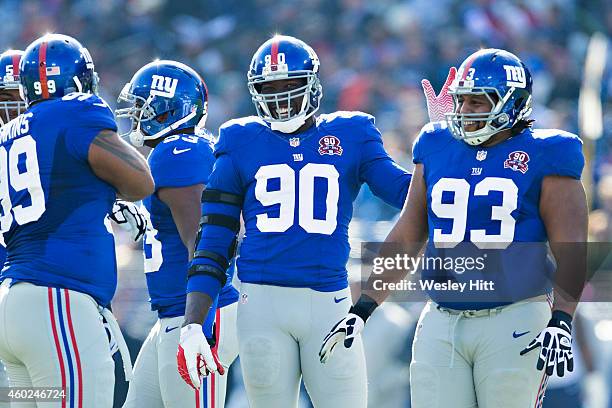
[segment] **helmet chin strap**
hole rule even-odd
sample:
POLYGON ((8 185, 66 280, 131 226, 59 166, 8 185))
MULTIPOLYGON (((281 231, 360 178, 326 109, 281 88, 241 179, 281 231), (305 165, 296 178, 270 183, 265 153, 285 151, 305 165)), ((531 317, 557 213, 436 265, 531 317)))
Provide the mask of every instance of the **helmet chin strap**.
MULTIPOLYGON (((504 120, 505 126, 498 128, 491 127, 491 120, 488 120, 483 128, 470 132, 464 131, 467 137, 463 139, 465 142, 473 146, 482 144, 488 140, 494 135, 507 128, 509 118, 507 114, 503 112, 501 120, 504 120)), ((501 98, 496 104, 492 112, 496 116, 501 109, 507 102, 517 88, 511 87, 503 98, 501 98)))
POLYGON ((488 123, 482 128, 473 132, 464 131, 467 137, 462 140, 470 145, 474 146, 479 145, 485 142, 491 138, 495 134, 493 129, 488 123))
POLYGON ((81 93, 83 92, 83 87, 78 77, 77 76, 73 76, 73 80, 76 86, 78 92, 81 93))

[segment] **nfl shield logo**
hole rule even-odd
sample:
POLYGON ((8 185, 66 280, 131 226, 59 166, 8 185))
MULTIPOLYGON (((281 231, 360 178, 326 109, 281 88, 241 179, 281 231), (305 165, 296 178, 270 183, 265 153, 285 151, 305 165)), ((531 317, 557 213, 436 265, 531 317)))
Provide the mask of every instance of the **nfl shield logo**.
POLYGON ((480 149, 477 153, 476 158, 478 161, 482 161, 485 160, 487 155, 487 151, 481 150, 480 149))
POLYGON ((291 147, 298 147, 300 144, 300 139, 296 137, 295 138, 291 138, 289 139, 289 143, 291 147))

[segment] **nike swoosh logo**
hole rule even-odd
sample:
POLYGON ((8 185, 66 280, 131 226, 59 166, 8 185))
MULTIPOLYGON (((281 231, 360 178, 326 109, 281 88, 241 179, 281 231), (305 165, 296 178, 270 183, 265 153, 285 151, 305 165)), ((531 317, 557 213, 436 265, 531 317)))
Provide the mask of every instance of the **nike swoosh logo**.
POLYGON ((346 297, 338 298, 334 297, 334 302, 337 303, 338 303, 348 298, 346 297))
POLYGON ((191 150, 191 148, 183 149, 177 149, 176 146, 173 150, 174 155, 175 154, 178 154, 186 152, 191 150))
POLYGON ((521 333, 517 333, 515 330, 513 333, 513 338, 517 338, 522 336, 528 333, 530 332, 528 331, 523 332, 521 333))
POLYGON ((168 333, 180 327, 181 326, 178 326, 174 327, 166 327, 165 332, 168 333))

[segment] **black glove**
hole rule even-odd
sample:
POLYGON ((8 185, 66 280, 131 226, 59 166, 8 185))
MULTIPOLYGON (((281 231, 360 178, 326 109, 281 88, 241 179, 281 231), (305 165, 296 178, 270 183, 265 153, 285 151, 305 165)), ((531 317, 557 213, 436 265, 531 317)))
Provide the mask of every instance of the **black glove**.
POLYGON ((552 317, 547 326, 527 347, 520 352, 520 356, 540 347, 540 352, 537 364, 537 369, 542 370, 545 368, 546 375, 552 375, 555 367, 559 378, 565 374, 565 367, 568 372, 573 372, 572 334, 571 336, 572 323, 572 317, 568 314, 562 311, 557 310, 553 312, 552 317))

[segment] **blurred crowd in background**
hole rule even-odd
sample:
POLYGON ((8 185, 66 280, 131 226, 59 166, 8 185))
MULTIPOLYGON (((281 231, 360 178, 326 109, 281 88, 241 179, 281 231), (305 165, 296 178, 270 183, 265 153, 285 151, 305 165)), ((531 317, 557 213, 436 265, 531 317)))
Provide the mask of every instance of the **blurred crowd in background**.
MULTIPOLYGON (((204 77, 210 93, 208 128, 215 132, 226 119, 255 114, 246 85, 246 74, 253 52, 275 32, 295 36, 312 45, 320 59, 324 97, 321 111, 358 110, 374 114, 388 151, 400 163, 411 169, 411 144, 428 117, 419 81, 427 77, 439 90, 451 66, 458 66, 465 57, 480 47, 506 48, 521 57, 533 73, 534 126, 558 128, 579 134, 577 108, 585 54, 589 38, 595 31, 609 36, 612 31, 612 3, 601 0, 541 0, 537 1, 481 0, 476 1, 432 0, 119 0, 0 0, 0 48, 24 48, 43 32, 59 32, 77 37, 90 51, 101 79, 101 95, 113 106, 122 87, 141 66, 156 58, 178 60, 194 67, 204 77)), ((390 305, 377 314, 365 334, 372 407, 408 407, 408 367, 410 359, 410 341, 420 305, 390 305)), ((611 384, 612 312, 604 306, 592 304, 584 308, 584 363, 574 378, 549 387, 564 387, 567 393, 585 391, 591 407, 608 407, 606 383, 611 384)), ((139 247, 118 236, 119 287, 113 306, 130 343, 133 357, 157 316, 149 310, 139 247)), ((604 135, 597 141, 590 165, 593 185, 590 233, 592 240, 610 242, 612 234, 612 68, 610 51, 603 81, 604 135)), ((355 205, 355 218, 351 227, 351 242, 357 259, 360 241, 383 240, 396 213, 376 199, 364 188, 355 205)), ((239 386, 230 391, 228 407, 247 406, 239 386)), ((125 386, 119 385, 116 400, 121 401, 125 386)), ((239 369, 234 369, 232 375, 239 384, 239 369)))

